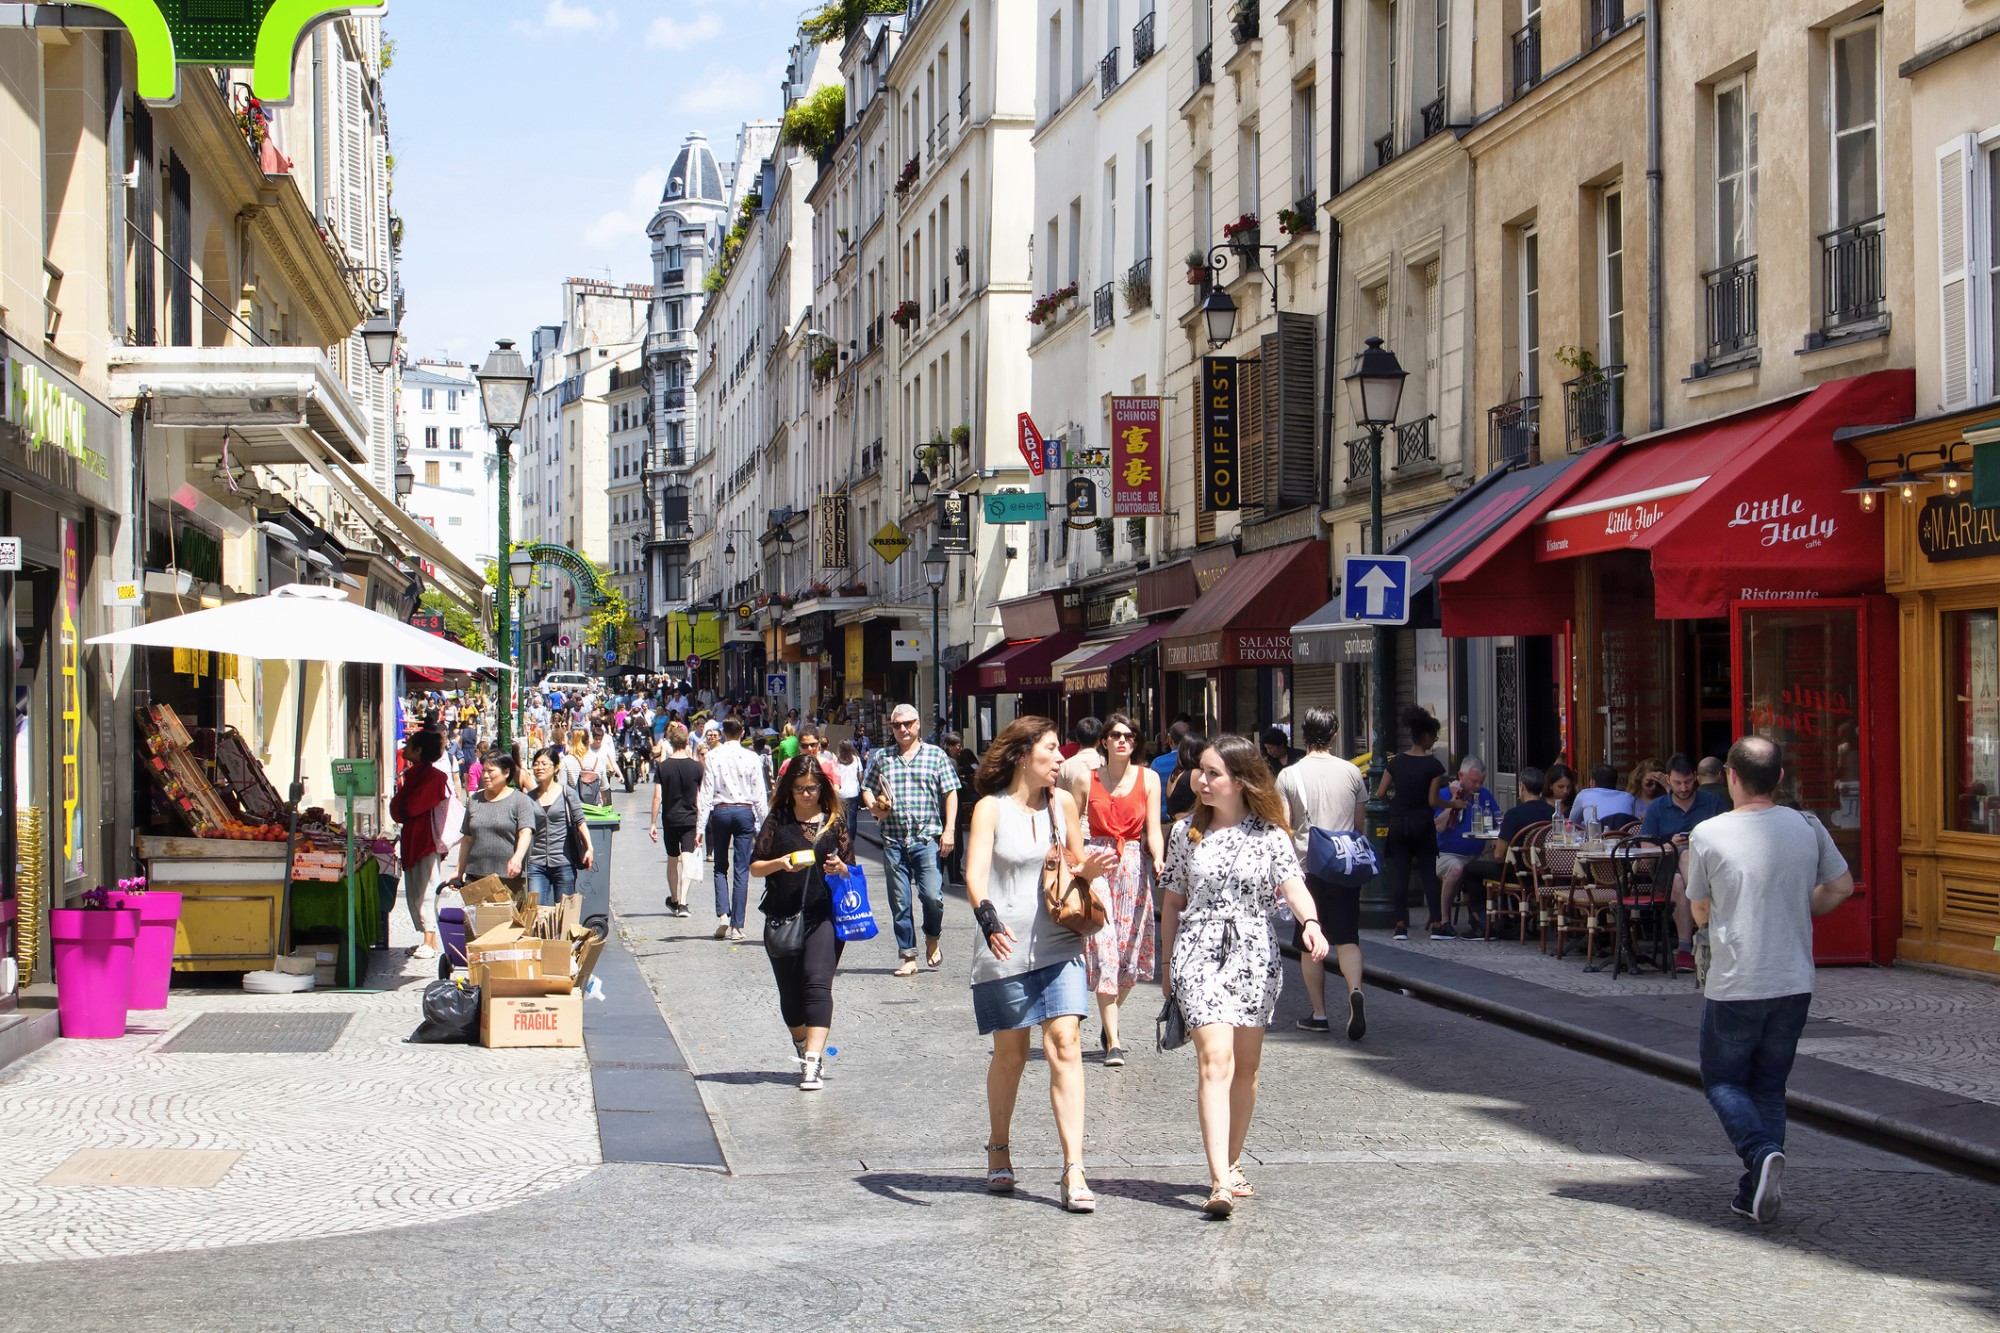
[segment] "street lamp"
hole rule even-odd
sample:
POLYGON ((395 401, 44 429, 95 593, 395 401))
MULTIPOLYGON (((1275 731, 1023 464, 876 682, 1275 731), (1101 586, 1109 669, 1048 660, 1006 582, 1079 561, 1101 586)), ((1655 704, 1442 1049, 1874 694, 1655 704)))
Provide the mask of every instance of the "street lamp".
POLYGON ((908 481, 918 506, 928 503, 932 487, 932 479, 920 462, 908 481))
MULTIPOLYGON (((512 549, 510 504, 512 436, 523 424, 532 377, 511 340, 500 339, 476 375, 486 424, 496 432, 498 467, 498 550, 507 558, 499 562, 497 598, 498 633, 496 647, 508 655, 509 680, 519 696, 518 655, 513 653, 510 642, 510 621, 512 617, 511 560, 512 549)), ((512 746, 513 721, 503 702, 498 711, 498 741, 504 750, 512 746)))
POLYGON ((933 657, 935 668, 935 734, 941 734, 945 724, 945 680, 941 634, 941 593, 949 572, 949 556, 942 546, 934 544, 922 562, 923 574, 930 588, 932 600, 933 657))
MULTIPOLYGON (((532 552, 524 545, 513 549, 507 561, 507 567, 515 597, 514 607, 515 611, 513 634, 510 643, 513 653, 511 660, 524 666, 525 653, 523 646, 526 598, 533 581, 535 562, 532 552)), ((525 732, 525 688, 516 689, 516 729, 525 732)))
POLYGON ((1202 312, 1211 345, 1218 348, 1233 339, 1239 309, 1227 291, 1219 284, 1212 287, 1202 306, 1202 312))
MULTIPOLYGON (((1385 430, 1395 423, 1407 374, 1379 337, 1369 337, 1344 380, 1349 389, 1352 415, 1369 431, 1370 449, 1371 553, 1384 554, 1382 450, 1385 430)), ((1375 631, 1372 685, 1376 734, 1371 749, 1369 792, 1378 790, 1394 734, 1390 687, 1392 644, 1387 627, 1377 626, 1375 631)), ((1368 809, 1370 830, 1385 826, 1386 804, 1372 797, 1368 809)))
POLYGON ((361 333, 370 366, 377 371, 385 371, 395 364, 399 330, 394 319, 387 311, 377 308, 362 326, 361 333))

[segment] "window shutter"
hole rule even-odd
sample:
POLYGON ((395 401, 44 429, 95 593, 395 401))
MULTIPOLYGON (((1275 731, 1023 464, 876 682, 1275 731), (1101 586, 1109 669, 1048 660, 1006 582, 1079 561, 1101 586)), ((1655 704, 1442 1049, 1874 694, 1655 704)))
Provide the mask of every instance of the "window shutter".
POLYGON ((1239 502, 1244 511, 1264 508, 1266 492, 1265 460, 1264 367, 1266 363, 1261 357, 1242 357, 1238 364, 1239 423, 1238 442, 1239 502))
POLYGON ((1195 479, 1193 502, 1196 513, 1195 542, 1197 546, 1205 545, 1215 540, 1217 523, 1215 513, 1206 506, 1207 490, 1203 474, 1202 373, 1197 369, 1193 392, 1190 396, 1193 409, 1193 420, 1190 438, 1194 445, 1190 470, 1195 479))
POLYGON ((1315 381, 1317 338, 1315 317, 1298 312, 1279 312, 1277 335, 1265 338, 1266 404, 1267 505, 1274 510, 1312 504, 1315 500, 1315 381))
POLYGON ((1971 134, 1952 138, 1938 150, 1939 255, 1942 329, 1941 354, 1941 407, 1950 408, 1971 403, 1975 384, 1984 383, 1978 356, 1978 340, 1973 317, 1976 306, 1976 232, 1974 208, 1978 192, 1974 175, 1978 159, 1976 139, 1971 134))

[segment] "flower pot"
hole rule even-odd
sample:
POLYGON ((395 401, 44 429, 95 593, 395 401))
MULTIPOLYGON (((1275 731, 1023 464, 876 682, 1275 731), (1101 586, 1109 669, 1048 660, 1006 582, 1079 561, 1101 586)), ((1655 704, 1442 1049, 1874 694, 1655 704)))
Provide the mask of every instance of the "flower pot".
POLYGON ((137 910, 141 927, 133 951, 127 1006, 133 1010, 155 1010, 165 1008, 168 1001, 177 924, 182 910, 181 893, 152 890, 140 893, 113 891, 107 895, 112 907, 137 910))
POLYGON ((132 909, 109 910, 56 909, 49 914, 61 1036, 71 1039, 112 1039, 124 1036, 127 1012, 133 949, 140 930, 139 912, 132 909))

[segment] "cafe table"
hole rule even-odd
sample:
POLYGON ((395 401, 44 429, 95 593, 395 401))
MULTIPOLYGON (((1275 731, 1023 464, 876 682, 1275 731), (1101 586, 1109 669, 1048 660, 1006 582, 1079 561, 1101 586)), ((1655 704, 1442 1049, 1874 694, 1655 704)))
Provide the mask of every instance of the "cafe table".
MULTIPOLYGON (((1611 890, 1614 915, 1614 946, 1609 962, 1615 979, 1627 968, 1636 973, 1651 964, 1631 947, 1630 922, 1631 901, 1639 870, 1651 872, 1662 857, 1662 849, 1653 846, 1645 850, 1622 851, 1620 841, 1607 841, 1596 848, 1568 849, 1574 852, 1575 873, 1580 877, 1587 875, 1593 884, 1611 890)), ((1587 963, 1584 971, 1593 973, 1603 971, 1605 960, 1587 963)))

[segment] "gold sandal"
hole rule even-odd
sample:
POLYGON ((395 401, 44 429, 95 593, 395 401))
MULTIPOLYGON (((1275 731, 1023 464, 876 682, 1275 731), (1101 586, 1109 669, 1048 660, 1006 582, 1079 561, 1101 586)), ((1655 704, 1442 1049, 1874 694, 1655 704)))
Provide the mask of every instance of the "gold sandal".
POLYGON ((905 978, 917 975, 918 965, 916 958, 907 958, 902 960, 892 974, 897 977, 905 978))
POLYGON ((1226 1183, 1214 1185, 1203 1207, 1210 1218, 1223 1221, 1231 1216, 1234 1206, 1234 1198, 1230 1186, 1226 1183))
POLYGON ((1239 1163, 1231 1164, 1228 1183, 1231 1194, 1236 1198, 1255 1198, 1256 1190, 1253 1184, 1248 1180, 1239 1163))

